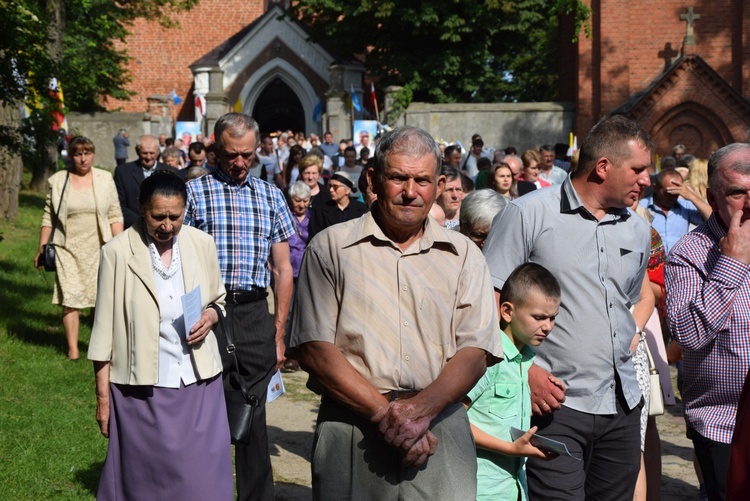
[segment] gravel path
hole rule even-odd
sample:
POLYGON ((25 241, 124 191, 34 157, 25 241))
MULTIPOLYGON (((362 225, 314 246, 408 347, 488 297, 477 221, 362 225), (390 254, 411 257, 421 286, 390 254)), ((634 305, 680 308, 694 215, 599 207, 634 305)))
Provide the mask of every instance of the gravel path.
MULTIPOLYGON (((318 403, 314 395, 304 387, 306 376, 304 372, 282 374, 288 394, 267 405, 267 419, 276 489, 276 499, 282 501, 307 501, 311 499, 310 454, 318 403)), ((682 407, 678 402, 677 406, 668 408, 667 413, 657 418, 657 424, 661 435, 663 468, 662 485, 662 500, 669 501, 696 500, 698 485, 692 465, 692 443, 685 437, 682 407)))

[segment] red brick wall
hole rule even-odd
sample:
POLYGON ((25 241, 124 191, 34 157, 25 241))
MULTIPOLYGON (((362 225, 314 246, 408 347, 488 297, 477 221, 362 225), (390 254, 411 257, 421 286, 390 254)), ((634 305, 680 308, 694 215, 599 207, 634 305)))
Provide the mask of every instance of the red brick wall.
MULTIPOLYGON (((168 94, 173 88, 183 100, 187 98, 193 83, 193 77, 189 65, 263 14, 264 10, 264 0, 202 0, 191 11, 171 16, 180 23, 180 28, 164 30, 155 22, 140 20, 136 22, 127 41, 127 50, 132 59, 128 67, 134 80, 126 88, 137 93, 129 101, 110 100, 104 104, 108 110, 120 108, 124 111, 133 112, 147 111, 147 96, 154 94, 168 94)), ((187 103, 186 111, 193 109, 192 103, 187 103)), ((175 111, 179 114, 181 106, 175 111)))
POLYGON ((687 24, 678 17, 690 6, 702 17, 694 22, 695 46, 685 48, 685 52, 699 55, 728 82, 745 95, 750 95, 750 22, 747 15, 750 10, 750 0, 632 0, 628 2, 620 0, 589 0, 593 13, 594 40, 583 40, 579 45, 579 85, 576 133, 583 136, 598 118, 618 107, 632 95, 642 90, 661 74, 665 67, 665 58, 663 54, 668 43, 673 51, 672 62, 683 49, 683 41, 687 24))

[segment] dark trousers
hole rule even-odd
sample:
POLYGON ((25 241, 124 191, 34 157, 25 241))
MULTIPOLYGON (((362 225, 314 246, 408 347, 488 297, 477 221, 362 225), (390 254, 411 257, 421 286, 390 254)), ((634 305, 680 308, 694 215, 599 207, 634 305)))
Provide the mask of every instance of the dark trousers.
MULTIPOLYGON (((259 405, 256 409, 253 417, 250 441, 248 445, 236 444, 235 449, 235 463, 238 497, 240 501, 274 501, 273 479, 266 425, 266 397, 268 384, 273 374, 276 361, 275 327, 265 299, 248 303, 226 305, 226 318, 232 330, 240 372, 248 387, 249 392, 258 397, 259 405)), ((236 386, 225 377, 225 386, 236 386)), ((224 368, 232 363, 224 358, 224 368)), ((222 358, 227 355, 222 348, 222 358)))
POLYGON ((539 427, 538 434, 565 443, 574 457, 582 460, 561 456, 551 461, 529 458, 527 462, 527 474, 530 500, 568 500, 572 501, 589 500, 632 500, 635 486, 640 467, 640 415, 642 404, 629 411, 623 409, 618 399, 616 415, 595 415, 574 410, 564 406, 551 415, 532 418, 531 425, 539 427))
POLYGON ((721 501, 725 500, 726 484, 731 445, 711 440, 691 429, 689 435, 693 442, 695 453, 703 475, 706 492, 710 501, 721 501))

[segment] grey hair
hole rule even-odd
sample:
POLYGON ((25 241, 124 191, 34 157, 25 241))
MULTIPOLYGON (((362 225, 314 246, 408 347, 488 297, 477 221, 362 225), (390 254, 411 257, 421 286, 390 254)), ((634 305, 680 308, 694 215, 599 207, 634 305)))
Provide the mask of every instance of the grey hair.
POLYGON ((220 147, 222 147, 222 136, 225 131, 233 138, 240 138, 249 132, 253 132, 256 144, 259 142, 259 124, 249 115, 241 113, 227 113, 219 118, 216 123, 214 129, 214 134, 215 140, 220 147))
POLYGON ((388 165, 387 158, 390 154, 403 155, 413 158, 432 155, 435 160, 435 173, 437 178, 440 172, 442 156, 439 147, 431 135, 422 129, 412 126, 401 126, 385 133, 376 146, 374 157, 374 172, 379 183, 383 182, 382 177, 388 165))
POLYGON ((718 175, 727 169, 744 175, 750 175, 750 163, 745 159, 736 158, 731 164, 726 162, 727 158, 743 150, 750 154, 750 144, 746 143, 732 143, 717 150, 709 157, 708 164, 708 177, 709 175, 708 187, 716 196, 724 189, 723 176, 718 175))
POLYGON ((507 198, 502 196, 493 190, 488 188, 474 191, 468 194, 462 201, 459 219, 462 229, 466 226, 471 229, 482 226, 489 228, 495 216, 505 208, 509 202, 507 198))
POLYGON ((297 181, 289 187, 288 192, 290 199, 295 197, 303 200, 311 197, 312 193, 310 188, 307 184, 302 181, 297 181))
POLYGON ((162 158, 177 158, 177 159, 181 158, 181 154, 179 150, 177 148, 173 147, 166 147, 162 153, 162 158))

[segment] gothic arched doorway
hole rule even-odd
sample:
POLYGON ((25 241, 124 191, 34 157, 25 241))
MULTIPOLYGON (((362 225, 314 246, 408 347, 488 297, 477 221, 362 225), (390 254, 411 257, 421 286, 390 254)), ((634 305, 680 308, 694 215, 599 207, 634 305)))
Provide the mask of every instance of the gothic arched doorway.
POLYGON ((270 82, 260 94, 253 108, 252 115, 259 124, 261 132, 271 132, 290 129, 295 132, 302 131, 306 133, 305 126, 305 113, 301 101, 292 89, 281 78, 277 77, 270 82))

